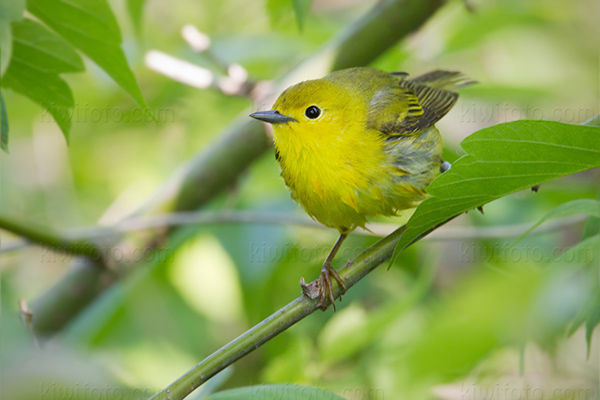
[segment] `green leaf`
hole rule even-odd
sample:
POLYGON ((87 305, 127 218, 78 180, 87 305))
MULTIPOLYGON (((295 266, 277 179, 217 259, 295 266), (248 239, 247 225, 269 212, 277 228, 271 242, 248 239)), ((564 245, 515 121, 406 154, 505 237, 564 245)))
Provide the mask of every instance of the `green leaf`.
POLYGON ((590 169, 600 167, 600 128, 580 125, 571 125, 548 121, 523 120, 501 124, 478 131, 466 138, 461 144, 467 154, 456 161, 450 170, 438 176, 426 190, 432 195, 419 206, 408 222, 406 231, 398 244, 397 251, 404 249, 413 242, 444 222, 466 211, 476 208, 501 197, 553 179, 590 169))
POLYGON ((127 0, 127 8, 131 18, 135 31, 138 36, 141 36, 141 22, 144 4, 145 4, 145 0, 127 0))
POLYGON ((600 323, 600 305, 597 306, 591 313, 586 322, 586 337, 588 356, 589 358, 589 352, 591 347, 593 331, 600 323))
POLYGON ((587 214, 594 217, 600 217, 600 201, 589 199, 579 199, 559 205, 544 216, 516 240, 511 244, 513 246, 524 238, 537 227, 547 220, 577 214, 587 214))
MULTIPOLYGON (((567 335, 571 336, 579 329, 581 325, 589 319, 596 307, 600 307, 600 289, 596 284, 596 287, 590 290, 590 294, 583 303, 574 317, 567 331, 567 335)), ((587 279, 588 282, 594 282, 597 277, 590 269, 581 270, 582 279, 587 279)), ((588 341, 588 350, 591 343, 588 341)), ((597 243, 589 243, 591 246, 597 243)))
POLYGON ((0 90, 0 148, 8 153, 8 138, 9 128, 6 108, 4 100, 0 90))
POLYGON ((0 57, 0 75, 3 74, 8 66, 10 60, 12 49, 12 38, 10 26, 10 22, 22 20, 25 7, 25 0, 0 0, 0 47, 3 57, 0 57))
POLYGON ((27 9, 56 32, 89 57, 120 85, 123 89, 127 91, 146 112, 152 115, 142 95, 133 73, 128 64, 124 53, 120 46, 122 42, 121 34, 115 18, 106 0, 56 0, 52 1, 44 0, 28 0, 27 9))
POLYGON ((304 26, 304 22, 311 6, 312 0, 292 0, 294 12, 295 12, 296 20, 300 31, 302 31, 304 26))
MULTIPOLYGON (((591 237, 596 235, 600 235, 600 218, 596 217, 590 217, 587 222, 584 228, 584 231, 580 239, 580 243, 581 242, 591 237)), ((599 192, 596 199, 600 202, 600 192, 599 192)))
POLYGON ((304 24, 304 22, 311 6, 312 0, 267 0, 266 6, 271 26, 273 27, 289 29, 291 19, 295 17, 298 28, 302 31, 304 24))
POLYGON ((284 384, 275 384, 271 385, 262 385, 238 388, 224 391, 213 394, 205 398, 205 400, 242 400, 249 399, 272 400, 300 399, 323 400, 344 400, 344 398, 337 395, 324 389, 300 385, 284 384))
POLYGON ((71 114, 74 104, 72 93, 68 85, 58 74, 65 72, 78 72, 84 70, 83 62, 80 57, 70 45, 61 38, 55 35, 38 23, 29 19, 12 23, 13 45, 13 55, 2 81, 2 85, 28 97, 41 105, 52 115, 68 140, 69 131, 71 126, 71 114))

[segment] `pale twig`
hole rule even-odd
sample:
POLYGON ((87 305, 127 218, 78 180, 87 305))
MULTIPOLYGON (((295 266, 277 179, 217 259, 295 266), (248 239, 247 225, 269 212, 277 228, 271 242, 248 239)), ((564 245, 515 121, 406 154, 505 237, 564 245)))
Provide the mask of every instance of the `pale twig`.
POLYGON ((236 63, 228 64, 223 63, 214 53, 211 48, 211 41, 209 36, 201 32, 194 25, 187 25, 182 28, 182 35, 190 47, 197 52, 203 54, 216 66, 221 70, 222 74, 216 74, 210 70, 156 50, 149 51, 145 57, 145 63, 151 69, 181 83, 200 89, 216 89, 227 95, 247 96, 251 94, 256 83, 249 81, 247 71, 240 65, 236 63))
POLYGON ((28 221, 20 221, 6 215, 0 214, 0 228, 9 231, 26 239, 34 243, 42 245, 57 251, 69 254, 86 256, 94 260, 99 260, 103 257, 101 249, 97 244, 85 239, 72 239, 64 237, 61 233, 47 227, 39 227, 34 225, 28 221))
POLYGON ((20 314, 24 324, 25 324, 31 334, 34 345, 37 349, 41 349, 33 326, 33 312, 28 308, 27 303, 25 299, 21 298, 19 301, 19 308, 20 314))
MULTIPOLYGON (((63 234, 70 239, 81 238, 89 239, 111 237, 124 233, 158 228, 191 225, 234 224, 245 223, 301 226, 320 229, 331 229, 309 218, 285 213, 259 212, 251 211, 207 212, 179 212, 155 216, 131 218, 110 227, 94 227, 73 229, 63 234)), ((425 240, 434 241, 453 241, 475 239, 507 238, 520 236, 532 226, 533 222, 502 226, 484 227, 446 226, 431 233, 425 240)), ((588 217, 576 215, 563 218, 548 222, 536 229, 532 234, 539 234, 560 229, 583 222, 588 217)), ((368 230, 358 228, 353 233, 366 236, 384 237, 397 229, 399 225, 388 223, 372 223, 367 225, 368 230)))

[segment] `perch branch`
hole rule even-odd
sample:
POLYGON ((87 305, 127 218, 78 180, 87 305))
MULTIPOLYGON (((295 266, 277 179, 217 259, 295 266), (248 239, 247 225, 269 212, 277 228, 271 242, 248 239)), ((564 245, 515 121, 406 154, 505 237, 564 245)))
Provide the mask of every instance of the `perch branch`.
MULTIPOLYGON (((205 359, 167 387, 153 396, 151 400, 180 400, 184 398, 213 376, 304 318, 317 310, 317 299, 312 299, 305 295, 302 295, 267 318, 205 359)), ((340 275, 348 289, 354 285, 372 271, 391 257, 397 243, 405 229, 404 225, 366 250, 339 270, 340 275)), ((332 287, 335 299, 343 293, 336 281, 332 287)), ((315 289, 316 281, 310 284, 308 290, 315 289)), ((326 300, 323 307, 327 307, 331 304, 326 300)))

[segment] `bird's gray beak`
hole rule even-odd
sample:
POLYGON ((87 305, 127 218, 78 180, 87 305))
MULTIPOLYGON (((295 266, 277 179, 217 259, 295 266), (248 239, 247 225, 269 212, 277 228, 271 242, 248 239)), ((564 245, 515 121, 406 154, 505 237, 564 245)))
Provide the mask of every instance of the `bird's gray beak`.
POLYGON ((278 112, 280 111, 273 110, 267 111, 256 112, 249 115, 251 117, 261 121, 267 122, 273 124, 278 124, 287 123, 292 121, 296 121, 294 118, 283 115, 278 112))

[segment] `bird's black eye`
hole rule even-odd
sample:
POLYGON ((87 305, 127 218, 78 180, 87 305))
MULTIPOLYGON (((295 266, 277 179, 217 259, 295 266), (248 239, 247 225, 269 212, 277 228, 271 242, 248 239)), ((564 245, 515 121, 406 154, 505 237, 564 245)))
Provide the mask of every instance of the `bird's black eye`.
POLYGON ((307 117, 310 119, 315 119, 319 117, 321 113, 321 111, 318 107, 313 105, 313 106, 308 107, 305 112, 306 117, 307 117))

